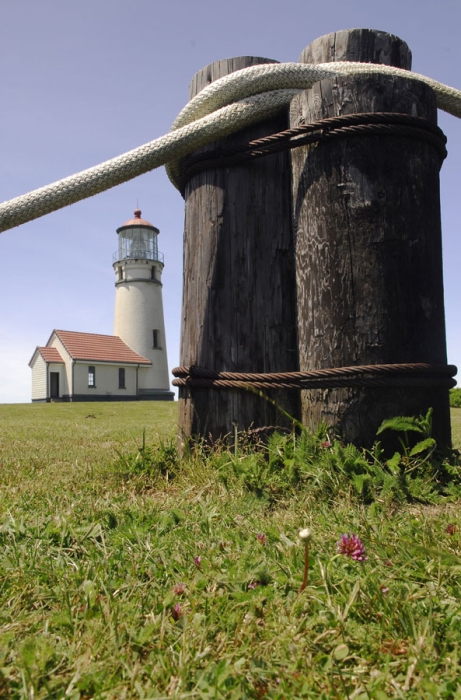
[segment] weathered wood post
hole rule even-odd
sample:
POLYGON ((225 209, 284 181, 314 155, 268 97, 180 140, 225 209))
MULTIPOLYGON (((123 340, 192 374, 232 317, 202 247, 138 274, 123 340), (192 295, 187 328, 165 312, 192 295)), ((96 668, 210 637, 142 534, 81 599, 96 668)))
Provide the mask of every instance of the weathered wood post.
MULTIPOLYGON (((269 372, 292 371, 297 369, 296 313, 294 275, 294 250, 291 226, 289 155, 285 152, 223 169, 213 165, 189 178, 185 186, 184 270, 181 345, 181 366, 197 365, 208 370, 240 372, 269 372)), ((287 425, 288 419, 262 398, 242 389, 213 389, 181 387, 179 391, 179 437, 201 436, 214 440, 239 430, 275 425, 287 425)), ((198 72, 191 81, 190 94, 191 98, 212 81, 250 65, 276 62, 266 58, 240 57, 217 61, 198 72)), ((249 128, 200 150, 211 150, 221 146, 237 145, 288 128, 288 108, 285 114, 249 128)), ((278 405, 295 417, 299 416, 299 398, 297 392, 268 391, 278 405)))
MULTIPOLYGON (((358 132, 353 138, 330 139, 292 151, 294 236, 296 241, 299 353, 301 371, 355 365, 398 363, 446 364, 439 189, 440 148, 415 134, 404 136, 391 129, 390 133, 370 135, 358 132)), ((302 392, 302 423, 312 427, 322 421, 339 427, 345 439, 363 445, 372 443, 382 419, 399 415, 418 415, 434 407, 434 433, 441 447, 451 443, 448 388, 357 389, 347 388, 302 392)), ((431 88, 415 80, 374 75, 358 75, 325 80, 297 96, 291 104, 291 126, 340 115, 376 112, 393 112, 419 116, 436 125, 436 100, 431 88)), ((300 62, 317 63, 344 60, 387 64, 410 69, 412 56, 406 44, 395 36, 379 31, 356 29, 329 34, 314 41, 301 53, 300 62)))

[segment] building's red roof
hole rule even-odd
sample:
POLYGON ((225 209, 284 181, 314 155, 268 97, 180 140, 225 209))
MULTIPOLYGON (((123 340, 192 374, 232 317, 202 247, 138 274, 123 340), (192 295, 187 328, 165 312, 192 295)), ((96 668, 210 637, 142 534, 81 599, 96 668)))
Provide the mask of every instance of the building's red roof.
POLYGON ((37 347, 36 352, 38 351, 47 363, 57 363, 64 364, 64 361, 56 348, 50 347, 37 347))
POLYGON ((133 351, 118 336, 114 336, 68 331, 54 330, 50 339, 56 334, 64 346, 71 357, 76 360, 111 362, 123 364, 133 364, 152 365, 151 361, 133 351))

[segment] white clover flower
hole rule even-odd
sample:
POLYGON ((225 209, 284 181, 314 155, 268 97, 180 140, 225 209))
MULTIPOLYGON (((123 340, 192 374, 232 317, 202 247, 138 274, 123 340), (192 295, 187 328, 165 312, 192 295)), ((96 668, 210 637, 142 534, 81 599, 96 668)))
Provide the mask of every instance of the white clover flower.
POLYGON ((305 528, 300 531, 299 532, 299 538, 300 538, 302 542, 307 543, 312 539, 312 532, 309 528, 305 528))

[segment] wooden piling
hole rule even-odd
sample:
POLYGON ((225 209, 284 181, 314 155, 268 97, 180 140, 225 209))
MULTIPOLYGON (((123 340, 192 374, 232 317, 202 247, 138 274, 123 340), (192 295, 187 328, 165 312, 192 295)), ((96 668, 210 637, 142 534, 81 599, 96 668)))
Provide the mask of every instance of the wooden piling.
MULTIPOLYGON (((235 166, 209 169, 192 176, 185 188, 184 272, 180 362, 182 366, 195 365, 215 371, 263 372, 292 371, 298 369, 295 313, 294 252, 291 227, 289 155, 285 152, 235 166)), ((269 426, 287 426, 291 421, 270 403, 253 393, 240 389, 223 390, 181 387, 179 391, 179 421, 180 441, 195 436, 215 440, 238 431, 269 426)), ((257 64, 276 62, 266 58, 240 57, 217 61, 195 74, 190 87, 190 99, 211 82, 238 69, 257 64)), ((288 128, 288 109, 285 114, 256 125, 198 151, 239 144, 288 128)), ((299 417, 299 397, 297 393, 279 391, 268 392, 277 405, 294 417, 299 417)))
MULTIPOLYGON (((432 144, 408 136, 363 135, 302 147, 292 151, 294 237, 296 248, 297 304, 300 370, 304 371, 353 365, 423 362, 446 365, 439 188, 440 155, 432 144)), ((419 415, 434 407, 434 431, 440 447, 451 445, 448 389, 352 389, 303 391, 302 420, 310 428, 323 421, 338 428, 345 440, 370 446, 383 419, 399 415, 419 415)), ((298 96, 292 102, 290 123, 291 127, 329 117, 364 112, 396 112, 420 116, 436 124, 436 99, 430 87, 415 80, 372 75, 326 79, 298 96)), ((333 33, 315 40, 301 53, 300 62, 315 63, 345 60, 388 64, 410 69, 412 56, 406 44, 395 36, 377 31, 357 29, 333 33)))

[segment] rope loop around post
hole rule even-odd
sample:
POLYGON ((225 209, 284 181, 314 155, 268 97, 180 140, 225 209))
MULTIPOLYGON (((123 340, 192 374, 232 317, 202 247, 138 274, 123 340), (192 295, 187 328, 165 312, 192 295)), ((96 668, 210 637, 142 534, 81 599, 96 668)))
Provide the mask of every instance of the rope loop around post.
POLYGON ((194 365, 174 368, 172 373, 175 378, 172 382, 173 386, 212 389, 223 389, 248 388, 269 390, 274 389, 326 389, 350 387, 355 388, 367 387, 390 388, 452 388, 457 385, 454 377, 457 373, 457 367, 453 365, 435 365, 424 363, 406 363, 401 364, 366 365, 317 370, 306 372, 258 373, 220 372, 205 369, 194 365))
POLYGON ((109 189, 162 165, 166 165, 168 176, 177 187, 177 164, 184 156, 202 146, 264 119, 285 109, 298 92, 309 88, 320 80, 345 75, 384 75, 418 80, 430 86, 436 93, 438 107, 461 119, 461 91, 419 74, 387 65, 343 61, 339 62, 313 65, 290 63, 253 66, 237 71, 214 82, 200 92, 178 115, 169 133, 137 148, 86 170, 0 204, 0 233, 109 189))

